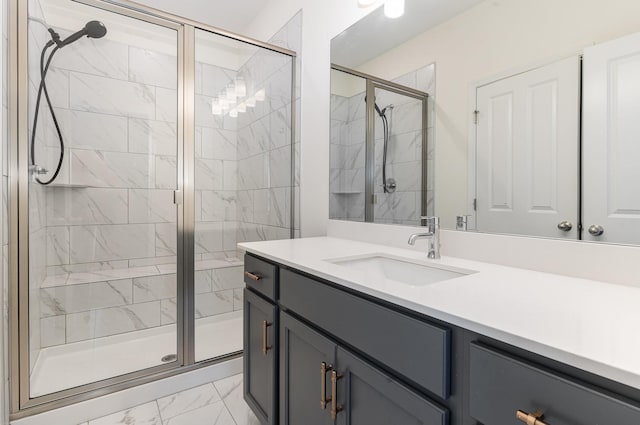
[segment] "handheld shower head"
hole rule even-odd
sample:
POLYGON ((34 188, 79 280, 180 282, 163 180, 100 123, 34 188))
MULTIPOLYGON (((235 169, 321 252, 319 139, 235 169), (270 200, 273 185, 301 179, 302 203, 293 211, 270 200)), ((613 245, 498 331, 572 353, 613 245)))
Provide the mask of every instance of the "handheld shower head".
POLYGON ((105 36, 107 32, 107 30, 105 26, 102 22, 93 20, 87 23, 84 28, 71 35, 64 40, 60 42, 59 46, 60 48, 70 44, 85 36, 89 38, 101 38, 105 36))

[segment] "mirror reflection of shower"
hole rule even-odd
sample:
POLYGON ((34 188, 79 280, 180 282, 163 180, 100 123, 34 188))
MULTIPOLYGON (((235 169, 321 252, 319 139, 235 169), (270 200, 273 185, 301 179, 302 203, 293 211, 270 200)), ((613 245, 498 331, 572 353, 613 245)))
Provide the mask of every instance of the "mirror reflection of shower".
POLYGON ((31 153, 30 170, 34 175, 35 181, 42 185, 49 185, 54 181, 60 172, 64 158, 64 140, 60 126, 52 104, 46 84, 46 76, 54 56, 60 49, 75 42, 84 37, 99 39, 106 35, 107 30, 103 23, 98 21, 90 21, 81 29, 63 40, 57 32, 51 28, 47 28, 51 38, 45 45, 42 50, 40 57, 40 82, 36 102, 31 137, 31 153), (50 179, 46 180, 42 180, 37 176, 47 174, 48 170, 36 164, 35 147, 38 119, 40 106, 43 94, 53 122, 58 137, 60 152, 56 169, 50 179), (47 52, 52 46, 53 48, 47 58, 47 52))
MULTIPOLYGON (((397 184, 395 178, 387 178, 386 168, 387 170, 387 157, 391 131, 391 124, 390 120, 387 116, 387 110, 392 115, 394 104, 389 104, 381 110, 374 98, 374 107, 383 124, 383 149, 382 172, 382 185, 384 193, 394 193, 397 188, 397 184)), ((365 101, 366 103, 366 96, 365 101)))

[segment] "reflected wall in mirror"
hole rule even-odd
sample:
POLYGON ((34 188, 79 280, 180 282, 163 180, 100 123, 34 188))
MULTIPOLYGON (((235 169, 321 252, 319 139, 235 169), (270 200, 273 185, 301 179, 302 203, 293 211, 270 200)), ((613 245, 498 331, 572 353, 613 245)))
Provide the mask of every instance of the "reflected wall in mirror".
POLYGON ((390 81, 434 63, 438 73, 430 98, 434 106, 432 138, 433 154, 432 178, 434 215, 440 216, 443 228, 456 229, 457 217, 466 216, 468 230, 579 240, 640 244, 640 201, 640 194, 632 183, 640 180, 640 146, 637 142, 640 100, 640 1, 613 0, 605 4, 596 0, 542 0, 534 2, 523 0, 406 0, 406 14, 396 20, 385 18, 380 7, 332 40, 331 63, 390 81))
POLYGON ((349 69, 337 67, 331 71, 331 121, 330 218, 393 224, 419 225, 422 216, 433 215, 433 192, 429 184, 432 179, 429 174, 433 164, 429 165, 429 97, 427 91, 432 89, 434 80, 434 66, 430 65, 402 76, 394 81, 385 81, 354 73, 349 69))

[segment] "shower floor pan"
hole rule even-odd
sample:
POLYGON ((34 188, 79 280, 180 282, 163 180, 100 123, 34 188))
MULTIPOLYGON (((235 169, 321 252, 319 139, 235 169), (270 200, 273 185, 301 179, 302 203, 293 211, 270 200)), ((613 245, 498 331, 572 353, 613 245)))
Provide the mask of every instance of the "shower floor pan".
MULTIPOLYGON (((42 349, 35 364, 31 377, 31 396, 35 397, 117 376, 162 364, 162 358, 175 352, 177 338, 175 324, 150 329, 42 349)), ((243 338, 242 323, 243 311, 236 311, 196 320, 195 337, 195 355, 196 361, 206 360, 242 350, 243 338)))

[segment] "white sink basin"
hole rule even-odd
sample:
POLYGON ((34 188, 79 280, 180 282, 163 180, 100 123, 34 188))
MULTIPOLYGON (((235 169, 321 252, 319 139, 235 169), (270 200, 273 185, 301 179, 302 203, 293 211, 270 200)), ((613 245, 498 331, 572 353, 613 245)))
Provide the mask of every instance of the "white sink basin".
POLYGON ((447 266, 427 264, 417 261, 379 254, 372 255, 325 260, 331 263, 353 269, 362 272, 364 277, 369 278, 383 277, 386 279, 412 286, 422 286, 456 278, 475 273, 475 271, 460 269, 447 266))

